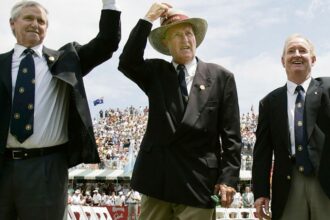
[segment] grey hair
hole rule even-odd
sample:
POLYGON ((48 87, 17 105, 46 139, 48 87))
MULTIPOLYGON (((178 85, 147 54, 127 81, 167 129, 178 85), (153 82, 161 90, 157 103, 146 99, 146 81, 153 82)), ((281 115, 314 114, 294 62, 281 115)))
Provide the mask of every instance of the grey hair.
MULTIPOLYGON (((19 18, 22 9, 28 7, 38 7, 42 9, 46 14, 47 15, 48 15, 48 11, 44 6, 39 3, 35 1, 22 1, 14 5, 11 11, 11 15, 10 19, 13 20, 15 20, 18 16, 19 18)), ((48 18, 46 22, 48 26, 48 18)))
POLYGON ((286 39, 283 50, 282 57, 285 55, 285 52, 289 42, 293 39, 295 38, 299 38, 305 40, 307 43, 309 47, 310 52, 312 56, 316 56, 315 50, 314 46, 311 41, 304 36, 300 34, 296 33, 291 35, 286 39))

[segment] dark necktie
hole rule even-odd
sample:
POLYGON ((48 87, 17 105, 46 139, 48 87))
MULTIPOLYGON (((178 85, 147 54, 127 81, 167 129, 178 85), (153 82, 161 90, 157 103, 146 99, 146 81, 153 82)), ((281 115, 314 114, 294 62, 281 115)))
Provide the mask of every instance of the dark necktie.
POLYGON ((35 66, 33 56, 34 50, 27 48, 23 53, 25 56, 21 61, 19 68, 17 77, 16 82, 12 110, 10 133, 15 136, 18 141, 22 143, 33 133, 34 109, 35 83, 35 66))
POLYGON ((305 97, 304 90, 302 86, 298 85, 296 88, 297 96, 295 105, 294 122, 295 141, 296 153, 295 152, 296 163, 298 170, 306 175, 310 175, 313 171, 313 167, 309 158, 309 156, 307 148, 307 139, 306 128, 304 118, 304 107, 305 97))
POLYGON ((184 104, 186 105, 188 100, 188 94, 187 87, 185 79, 185 66, 182 64, 180 64, 177 66, 178 74, 179 72, 178 77, 179 83, 182 96, 184 104))

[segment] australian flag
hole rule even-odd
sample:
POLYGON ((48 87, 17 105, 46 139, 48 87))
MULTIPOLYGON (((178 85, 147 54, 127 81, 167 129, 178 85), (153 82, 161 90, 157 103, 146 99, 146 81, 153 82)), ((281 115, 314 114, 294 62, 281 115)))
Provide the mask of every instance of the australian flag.
POLYGON ((99 104, 103 104, 103 97, 99 98, 93 101, 94 106, 98 105, 99 104))

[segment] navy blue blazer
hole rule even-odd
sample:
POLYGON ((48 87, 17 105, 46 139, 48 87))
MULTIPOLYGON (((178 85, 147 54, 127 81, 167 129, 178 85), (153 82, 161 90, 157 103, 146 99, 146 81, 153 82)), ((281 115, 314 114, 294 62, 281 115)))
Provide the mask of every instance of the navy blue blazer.
MULTIPOLYGON (((273 91, 260 101, 258 125, 256 134, 257 138, 254 150, 252 179, 253 183, 254 198, 265 197, 270 198, 270 189, 272 189, 272 219, 279 219, 284 209, 290 189, 292 170, 294 166, 290 158, 291 147, 288 124, 287 107, 287 88, 286 85, 273 91), (274 163, 272 179, 272 185, 270 185, 270 178, 272 166, 272 159, 274 153, 274 163)), ((312 162, 316 170, 316 175, 325 194, 330 198, 330 171, 329 173, 330 162, 330 78, 323 77, 321 78, 312 79, 306 94, 305 105, 305 119, 307 127, 308 143, 308 151, 312 162)))

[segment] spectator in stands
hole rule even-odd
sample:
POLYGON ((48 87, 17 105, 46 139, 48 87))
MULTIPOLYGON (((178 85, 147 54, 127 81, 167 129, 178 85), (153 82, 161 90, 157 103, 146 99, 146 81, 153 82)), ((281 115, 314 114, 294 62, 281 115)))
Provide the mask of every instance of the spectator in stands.
POLYGON ((180 215, 180 219, 211 219, 214 214, 214 208, 215 204, 211 198, 214 193, 218 195, 221 191, 221 204, 227 208, 231 203, 239 177, 241 141, 240 135, 239 112, 236 87, 233 74, 219 65, 206 63, 195 56, 196 48, 203 40, 207 27, 207 23, 204 19, 196 18, 190 18, 185 14, 174 9, 165 3, 154 3, 144 18, 140 20, 131 33, 120 57, 119 68, 127 77, 131 79, 148 95, 149 103, 149 116, 147 128, 135 165, 132 177, 132 187, 143 194, 140 219, 175 219, 180 215), (171 63, 161 59, 144 59, 144 50, 146 46, 148 35, 152 46, 161 53, 171 55, 173 59, 171 63), (152 23, 160 18, 161 26, 151 31, 152 23), (177 71, 177 67, 182 68, 177 71))
POLYGON ((259 218, 269 218, 269 202, 272 201, 272 220, 328 220, 330 215, 330 124, 330 77, 311 78, 312 68, 317 60, 314 47, 310 40, 299 34, 289 35, 285 42, 282 57, 282 64, 285 69, 287 77, 287 84, 273 91, 260 101, 259 110, 259 118, 257 130, 257 138, 254 151, 252 179, 254 192, 256 200, 255 205, 259 218))
POLYGON ((126 201, 126 196, 121 190, 119 193, 118 191, 118 196, 119 196, 121 200, 123 205, 127 204, 125 203, 126 201))
POLYGON ((90 191, 86 191, 85 194, 85 204, 88 206, 93 206, 93 197, 91 195, 90 191))
POLYGON ((111 195, 107 197, 106 204, 106 205, 110 206, 114 206, 116 205, 115 202, 118 197, 115 192, 116 191, 112 191, 111 195))
POLYGON ((99 206, 101 202, 102 198, 101 194, 99 193, 98 189, 95 189, 93 192, 93 206, 99 206))
MULTIPOLYGON (((115 0, 102 0, 103 4, 100 21, 98 26, 99 33, 85 45, 80 45, 76 42, 69 43, 56 50, 48 49, 44 44, 49 22, 47 9, 37 2, 33 1, 18 1, 12 8, 9 23, 16 41, 14 48, 10 51, 0 55, 0 66, 1 72, 0 95, 1 104, 0 115, 0 219, 41 220, 63 219, 66 214, 66 209, 68 178, 68 168, 84 162, 89 163, 95 163, 99 162, 92 128, 92 124, 83 79, 94 67, 109 59, 117 49, 120 39, 120 12, 116 10, 115 0)), ((84 15, 74 14, 80 10, 78 1, 71 13, 79 17, 84 15)), ((65 35, 65 30, 61 29, 56 32, 65 35)), ((74 32, 79 32, 76 27, 69 27, 74 32)))
POLYGON ((86 205, 86 198, 81 194, 79 194, 79 200, 78 205, 86 205))
POLYGON ((74 205, 78 205, 80 201, 80 199, 81 191, 78 189, 77 189, 72 197, 72 204, 74 205))
POLYGON ((250 187, 246 185, 245 190, 242 195, 242 199, 243 207, 246 208, 252 208, 254 204, 254 197, 253 192, 252 192, 250 187))
POLYGON ((233 198, 233 201, 231 205, 229 206, 232 208, 241 208, 242 206, 242 196, 240 192, 236 192, 233 198))
POLYGON ((122 191, 119 191, 117 200, 115 201, 115 205, 118 206, 123 206, 125 203, 126 197, 123 193, 122 191))
POLYGON ((126 198, 125 204, 127 204, 128 208, 128 220, 137 219, 138 215, 138 204, 140 203, 141 199, 141 198, 140 194, 132 189, 127 193, 126 198), (134 218, 131 217, 134 216, 134 218))
POLYGON ((101 196, 100 206, 104 206, 108 198, 108 197, 104 191, 103 193, 102 191, 101 196))

